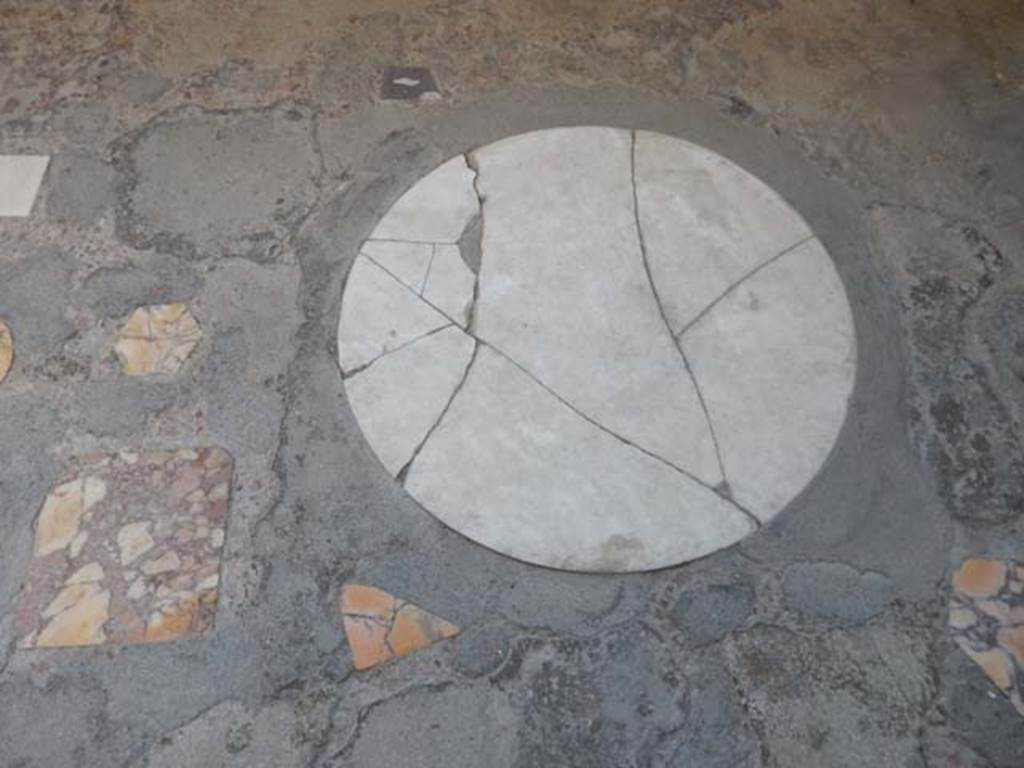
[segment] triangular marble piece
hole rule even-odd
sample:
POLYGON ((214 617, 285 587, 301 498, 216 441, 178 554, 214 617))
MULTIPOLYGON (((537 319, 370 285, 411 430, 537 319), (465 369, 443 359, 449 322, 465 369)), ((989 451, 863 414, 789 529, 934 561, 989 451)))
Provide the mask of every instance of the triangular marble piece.
POLYGON ((347 637, 356 669, 364 670, 429 646, 440 640, 451 638, 459 634, 460 628, 410 603, 374 587, 356 584, 343 585, 340 598, 340 605, 347 637))

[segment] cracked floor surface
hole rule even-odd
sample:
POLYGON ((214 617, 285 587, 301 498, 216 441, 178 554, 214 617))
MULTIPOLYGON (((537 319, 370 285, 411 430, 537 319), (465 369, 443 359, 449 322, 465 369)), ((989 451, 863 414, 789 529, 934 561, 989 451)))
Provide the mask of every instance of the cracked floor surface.
MULTIPOLYGON (((964 562, 1018 564, 1024 545, 1024 284, 1021 277, 1024 121, 1024 10, 1018 0, 868 3, 845 0, 611 0, 607 2, 367 0, 213 4, 143 0, 10 1, 0 9, 0 155, 49 159, 28 216, 23 193, 0 223, 0 311, 8 369, 0 394, 0 766, 389 765, 516 766, 1020 766, 1024 760, 1024 721, 1018 713, 1017 577, 964 592, 964 562), (551 571, 496 555, 438 523, 391 477, 362 435, 336 361, 341 298, 362 245, 402 194, 444 161, 516 134, 564 125, 601 125, 680 137, 728 158, 766 183, 798 211, 833 259, 855 313, 858 367, 846 422, 818 479, 762 529, 712 556, 649 574, 591 575, 551 571), (88 457, 217 447, 234 460, 212 628, 167 642, 19 650, 18 599, 30 576, 39 517, 48 494, 88 457), (357 673, 339 602, 344 584, 368 585, 443 618, 462 633, 357 673), (184 304, 198 327, 188 354, 148 375, 127 376, 116 351, 120 331, 137 308, 184 304), (438 94, 413 103, 379 98, 392 67, 429 66, 438 94)), ((472 247, 480 222, 434 241, 413 292, 459 295, 488 261, 472 247)), ((454 301, 429 339, 441 346, 480 322, 454 301)), ((98 534, 80 550, 107 559, 98 534)), ((403 478, 413 481, 430 443, 403 478)))

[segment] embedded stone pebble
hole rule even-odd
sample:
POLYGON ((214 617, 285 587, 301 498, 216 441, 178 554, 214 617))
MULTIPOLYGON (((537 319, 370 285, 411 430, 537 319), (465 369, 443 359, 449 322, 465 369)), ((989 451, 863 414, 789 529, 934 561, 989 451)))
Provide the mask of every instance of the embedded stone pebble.
POLYGON ((185 449, 90 455, 75 462, 75 471, 55 486, 46 499, 35 523, 34 555, 16 609, 16 632, 21 649, 165 641, 201 634, 212 627, 218 596, 219 571, 233 470, 233 458, 220 448, 185 449))

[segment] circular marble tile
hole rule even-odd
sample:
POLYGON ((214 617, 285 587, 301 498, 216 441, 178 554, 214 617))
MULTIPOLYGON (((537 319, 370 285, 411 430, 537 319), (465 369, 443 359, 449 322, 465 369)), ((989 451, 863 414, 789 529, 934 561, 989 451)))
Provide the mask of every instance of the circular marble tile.
POLYGON ((368 441, 384 465, 425 508, 448 525, 485 546, 530 563, 581 571, 651 570, 695 559, 734 543, 767 522, 803 489, 824 463, 844 420, 855 372, 855 341, 850 306, 830 257, 800 216, 766 185, 723 157, 677 138, 648 132, 577 126, 522 134, 452 159, 425 177, 394 204, 362 247, 345 284, 339 332, 339 355, 349 402, 368 441))

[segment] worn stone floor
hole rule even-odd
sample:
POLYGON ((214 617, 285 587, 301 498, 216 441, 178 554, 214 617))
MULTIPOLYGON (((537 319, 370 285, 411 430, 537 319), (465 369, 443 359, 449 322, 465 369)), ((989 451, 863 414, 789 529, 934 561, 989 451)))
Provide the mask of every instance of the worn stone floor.
POLYGON ((1015 767, 1024 764, 1022 566, 1024 559, 1024 5, 1018 0, 504 0, 383 0, 198 3, 186 0, 8 0, 0 4, 0 157, 0 196, 0 734, 0 767, 85 766, 800 766, 1015 767), (681 137, 722 155, 769 184, 804 218, 832 258, 850 301, 856 332, 857 372, 843 428, 819 475, 774 519, 736 544, 690 563, 645 573, 588 574, 549 570, 499 555, 442 525, 396 482, 361 432, 338 362, 338 326, 346 280, 362 245, 405 191, 444 161, 515 134, 566 125, 595 125, 681 137))

